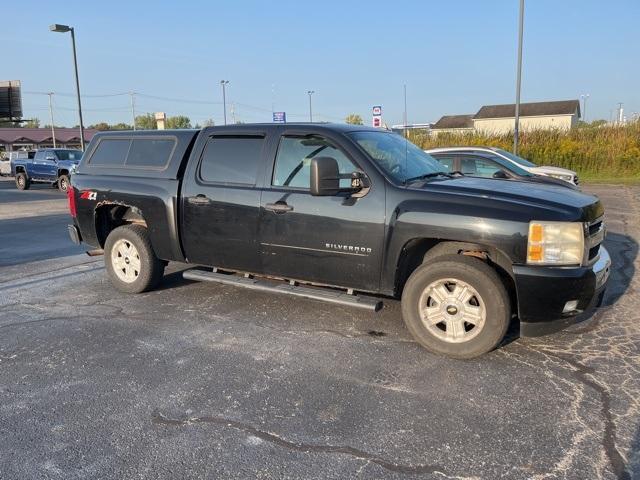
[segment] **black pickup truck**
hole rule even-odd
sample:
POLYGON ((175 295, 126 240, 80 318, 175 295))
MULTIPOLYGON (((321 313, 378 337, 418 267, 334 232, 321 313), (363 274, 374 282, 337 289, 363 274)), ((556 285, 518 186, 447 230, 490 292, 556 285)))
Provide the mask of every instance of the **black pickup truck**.
POLYGON ((400 298, 404 323, 418 342, 431 351, 457 358, 475 357, 496 347, 517 315, 522 336, 537 336, 561 329, 603 297, 611 260, 602 243, 605 231, 603 206, 596 197, 558 186, 450 175, 442 164, 397 134, 367 127, 325 124, 251 124, 178 131, 108 132, 95 135, 73 177, 68 194, 73 223, 69 228, 71 239, 104 251, 107 272, 116 289, 136 294, 156 287, 169 260, 194 264, 194 268, 183 273, 186 278, 219 282, 378 310, 383 297, 400 298))

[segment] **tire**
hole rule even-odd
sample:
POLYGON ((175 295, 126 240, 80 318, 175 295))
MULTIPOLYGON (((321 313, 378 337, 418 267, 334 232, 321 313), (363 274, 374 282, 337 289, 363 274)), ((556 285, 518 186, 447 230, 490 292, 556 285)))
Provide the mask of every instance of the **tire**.
POLYGON ((66 193, 70 184, 68 175, 64 175, 64 174, 59 176, 57 184, 58 188, 61 192, 66 193))
POLYGON ((27 190, 30 188, 30 184, 31 182, 28 176, 23 172, 20 172, 16 174, 15 181, 17 189, 22 190, 27 190))
POLYGON ((414 339, 431 352, 453 358, 466 359, 477 357, 494 349, 504 337, 509 326, 511 315, 511 308, 508 294, 497 272, 479 259, 461 255, 444 255, 429 263, 424 263, 414 271, 406 282, 401 299, 403 319, 414 339))
POLYGON ((129 293, 140 293, 151 290, 156 287, 163 277, 165 263, 156 257, 150 242, 147 229, 140 225, 123 225, 111 231, 106 240, 104 250, 105 267, 111 282, 118 291, 129 293))

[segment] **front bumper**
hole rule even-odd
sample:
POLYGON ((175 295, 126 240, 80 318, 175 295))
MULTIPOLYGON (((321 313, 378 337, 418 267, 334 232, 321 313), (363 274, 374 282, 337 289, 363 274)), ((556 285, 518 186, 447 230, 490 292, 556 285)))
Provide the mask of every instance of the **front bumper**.
POLYGON ((524 337, 544 335, 558 331, 575 322, 575 316, 601 304, 609 276, 611 263, 608 251, 601 245, 599 259, 590 267, 546 267, 518 265, 513 267, 518 301, 518 313, 520 320, 520 335, 524 337), (562 312, 567 301, 577 300, 577 308, 570 312, 562 312))

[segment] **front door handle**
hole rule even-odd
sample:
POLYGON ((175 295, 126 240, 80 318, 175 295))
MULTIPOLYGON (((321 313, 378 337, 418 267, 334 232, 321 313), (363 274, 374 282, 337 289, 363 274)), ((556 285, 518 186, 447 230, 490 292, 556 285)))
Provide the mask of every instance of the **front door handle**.
POLYGON ((207 196, 202 194, 199 194, 194 197, 189 197, 188 200, 189 203, 195 205, 207 205, 211 203, 211 201, 207 196))
POLYGON ((279 214, 288 212, 293 210, 293 206, 291 206, 284 202, 278 202, 274 203, 269 203, 265 205, 265 209, 279 214))

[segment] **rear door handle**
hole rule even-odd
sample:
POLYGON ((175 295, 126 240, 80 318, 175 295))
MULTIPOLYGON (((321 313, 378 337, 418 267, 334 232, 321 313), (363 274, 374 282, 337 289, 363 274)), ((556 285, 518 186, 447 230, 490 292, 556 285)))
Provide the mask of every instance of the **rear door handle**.
POLYGON ((189 197, 188 200, 189 203, 195 205, 207 205, 211 203, 211 201, 207 196, 202 194, 199 194, 194 197, 189 197))
POLYGON ((277 202, 275 203, 270 203, 265 205, 265 209, 277 213, 287 213, 285 212, 293 211, 293 206, 290 206, 284 202, 277 202))

